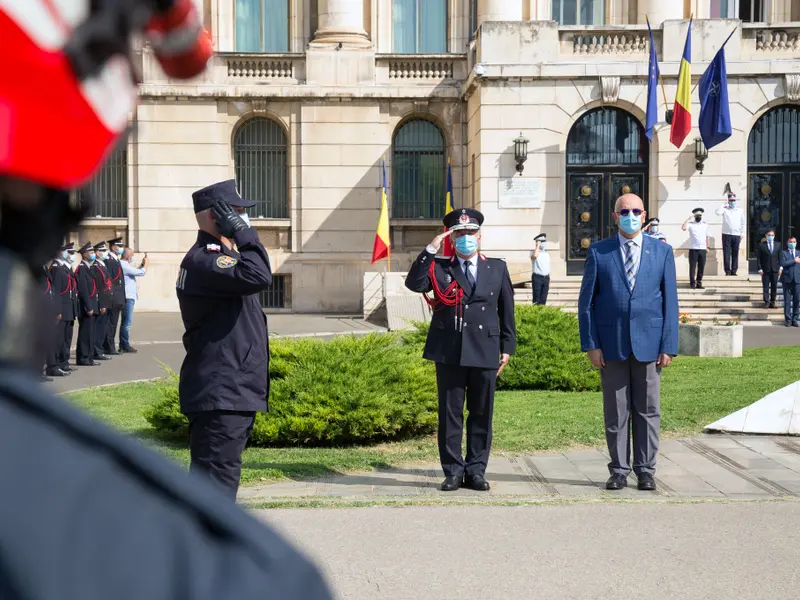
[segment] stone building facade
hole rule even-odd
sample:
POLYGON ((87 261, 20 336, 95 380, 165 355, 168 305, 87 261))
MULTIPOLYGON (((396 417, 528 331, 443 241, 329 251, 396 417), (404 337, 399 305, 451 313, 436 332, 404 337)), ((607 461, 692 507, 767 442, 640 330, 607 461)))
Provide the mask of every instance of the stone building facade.
MULTIPOLYGON (((676 250, 679 273, 687 271, 687 240, 680 227, 695 206, 704 206, 715 238, 707 272, 718 273, 721 266, 720 218, 713 215, 727 185, 748 204, 748 244, 742 246, 743 261, 768 227, 776 227, 781 241, 800 227, 800 0, 197 0, 214 40, 216 54, 209 70, 194 82, 168 81, 147 48, 140 54, 144 83, 130 138, 90 185, 101 202, 74 238, 97 240, 124 235, 129 246, 151 257, 151 271, 140 281, 140 309, 177 310, 174 286, 179 261, 196 236, 190 192, 221 179, 236 177, 242 195, 258 203, 251 215, 280 277, 263 299, 265 306, 300 312, 360 313, 364 272, 385 268, 370 264, 385 166, 390 204, 393 271, 401 271, 441 228, 448 162, 452 170, 454 206, 475 206, 484 213, 483 251, 506 258, 516 279, 528 278, 528 255, 534 235, 547 231, 555 276, 579 275, 587 244, 612 232, 611 207, 622 189, 639 192, 676 250), (734 32, 726 47, 733 136, 711 151, 698 172, 694 129, 680 149, 672 146, 664 119, 664 94, 672 105, 689 15, 694 14, 692 60, 694 84, 725 39, 734 32), (659 90, 659 122, 651 144, 644 135, 649 43, 645 15, 650 17, 665 90, 659 90), (528 139, 521 175, 517 170, 515 139, 528 139)), ((692 110, 695 128, 700 102, 694 90, 692 110)))

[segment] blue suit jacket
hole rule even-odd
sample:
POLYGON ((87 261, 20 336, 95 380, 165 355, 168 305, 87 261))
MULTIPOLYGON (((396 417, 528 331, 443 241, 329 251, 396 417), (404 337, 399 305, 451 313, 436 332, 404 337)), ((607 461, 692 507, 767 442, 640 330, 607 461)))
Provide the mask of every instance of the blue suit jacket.
POLYGON ((678 302, 675 263, 672 246, 648 236, 643 236, 640 265, 634 288, 630 291, 621 255, 618 236, 591 245, 585 264, 579 300, 579 321, 582 350, 602 349, 605 360, 625 361, 632 353, 639 362, 652 362, 657 360, 659 354, 678 355, 678 302))
MULTIPOLYGON (((780 253, 780 263, 783 270, 781 277, 782 283, 800 283, 800 265, 794 261, 791 251, 785 250, 780 253)), ((797 255, 800 256, 800 252, 799 250, 797 255)))

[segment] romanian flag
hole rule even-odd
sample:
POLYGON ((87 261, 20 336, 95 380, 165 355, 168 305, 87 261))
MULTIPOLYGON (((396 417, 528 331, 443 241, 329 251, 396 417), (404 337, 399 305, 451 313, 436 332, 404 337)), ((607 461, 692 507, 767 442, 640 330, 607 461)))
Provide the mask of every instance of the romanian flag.
POLYGON ((678 84, 671 127, 670 140, 679 149, 691 130, 691 38, 692 20, 690 19, 683 55, 679 72, 678 84))
POLYGON ((380 213, 373 250, 372 264, 385 257, 389 259, 391 251, 389 222, 387 202, 387 191, 385 161, 382 162, 382 174, 383 182, 382 187, 381 208, 380 213))
MULTIPOLYGON (((448 158, 447 185, 445 215, 446 215, 453 211, 453 196, 452 173, 450 161, 448 158)), ((448 257, 454 256, 455 252, 451 241, 449 237, 446 237, 443 246, 443 256, 448 257)))

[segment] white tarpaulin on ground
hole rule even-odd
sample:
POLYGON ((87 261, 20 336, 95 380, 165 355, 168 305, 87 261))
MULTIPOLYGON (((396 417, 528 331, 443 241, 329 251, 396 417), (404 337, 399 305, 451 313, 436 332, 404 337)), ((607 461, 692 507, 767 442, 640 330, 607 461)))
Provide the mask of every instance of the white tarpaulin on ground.
POLYGON ((707 426, 705 430, 736 433, 763 434, 800 435, 800 380, 772 393, 749 406, 727 416, 707 426))

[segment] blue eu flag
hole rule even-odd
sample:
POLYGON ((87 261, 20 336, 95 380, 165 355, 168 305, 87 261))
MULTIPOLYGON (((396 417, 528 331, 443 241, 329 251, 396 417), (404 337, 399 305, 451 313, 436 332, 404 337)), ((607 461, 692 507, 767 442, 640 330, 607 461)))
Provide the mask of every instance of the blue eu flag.
POLYGON ((701 106, 699 118, 699 131, 706 148, 710 149, 724 141, 732 135, 725 54, 724 43, 708 67, 699 82, 699 91, 701 106))
POLYGON ((649 140, 652 141, 655 126, 658 121, 658 112, 657 89, 659 74, 659 70, 652 30, 650 29, 649 18, 647 22, 650 39, 649 68, 648 71, 648 89, 645 133, 649 140))

